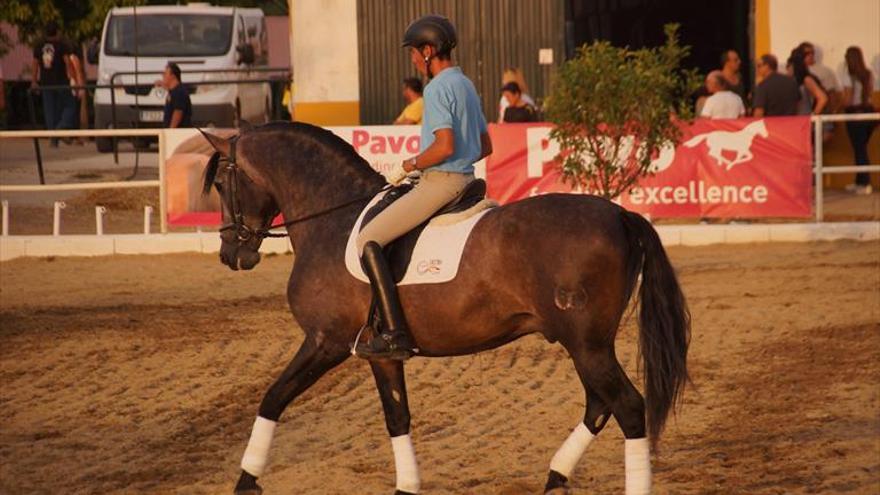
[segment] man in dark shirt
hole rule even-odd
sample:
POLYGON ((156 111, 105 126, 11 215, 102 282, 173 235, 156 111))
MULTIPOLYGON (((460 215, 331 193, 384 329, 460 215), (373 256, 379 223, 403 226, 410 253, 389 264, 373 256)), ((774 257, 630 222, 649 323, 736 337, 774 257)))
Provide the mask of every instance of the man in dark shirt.
POLYGON ((756 117, 796 115, 800 94, 796 80, 792 77, 778 73, 778 61, 774 55, 765 54, 761 56, 756 65, 758 75, 763 79, 755 90, 753 115, 756 117))
MULTIPOLYGON (((41 93, 46 128, 50 130, 75 128, 77 112, 76 102, 70 88, 70 77, 77 77, 77 83, 81 84, 72 63, 71 57, 73 53, 72 47, 60 36, 58 24, 50 21, 45 27, 45 37, 36 44, 33 51, 33 65, 31 88, 41 93), (42 89, 41 86, 65 86, 65 88, 53 89, 42 89)), ((53 139, 52 144, 57 146, 57 139, 53 139)))
POLYGON ((191 127, 192 107, 188 90, 181 82, 181 71, 178 65, 173 63, 168 63, 163 74, 162 85, 167 89, 167 94, 164 108, 163 127, 170 128, 191 127))

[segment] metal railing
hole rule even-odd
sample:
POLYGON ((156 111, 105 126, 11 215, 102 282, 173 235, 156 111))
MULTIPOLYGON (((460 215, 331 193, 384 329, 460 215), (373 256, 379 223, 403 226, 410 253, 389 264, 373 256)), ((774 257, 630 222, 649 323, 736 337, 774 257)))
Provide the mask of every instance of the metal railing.
MULTIPOLYGON (((205 81, 196 81, 181 83, 186 86, 195 87, 202 85, 216 86, 221 85, 256 84, 269 84, 290 81, 291 74, 289 67, 255 67, 242 69, 201 69, 187 70, 187 73, 227 74, 256 73, 281 73, 284 77, 252 79, 233 79, 205 81)), ((135 84, 116 83, 117 77, 130 76, 140 77, 146 75, 162 75, 163 71, 121 71, 112 74, 109 79, 109 84, 73 85, 53 85, 39 86, 28 91, 31 96, 38 90, 86 90, 109 89, 111 104, 111 125, 114 129, 118 128, 116 90, 141 85, 136 79, 135 84)), ((35 137, 34 145, 41 185, 45 183, 42 166, 42 155, 39 142, 35 137)), ((28 97, 29 114, 32 128, 37 128, 37 117, 32 96, 28 97)), ((119 163, 118 144, 118 135, 113 135, 112 143, 114 163, 119 163)), ((137 173, 137 160, 132 178, 137 173)), ((135 104, 136 110, 141 106, 135 104)), ((277 116, 273 110, 272 116, 277 116)), ((139 98, 135 97, 136 104, 139 98)))
MULTIPOLYGON (((21 131, 0 131, 0 139, 35 139, 74 137, 110 137, 114 136, 157 137, 158 141, 158 168, 159 176, 158 180, 137 180, 56 184, 45 184, 42 180, 42 168, 40 165, 41 175, 41 184, 27 185, 0 185, 0 193, 7 192, 34 192, 84 190, 126 188, 150 188, 157 187, 159 191, 160 233, 167 233, 167 201, 165 187, 165 142, 163 129, 107 129, 99 130, 91 129, 89 130, 43 130, 21 131)), ((8 219, 8 211, 4 204, 4 221, 8 219)))
POLYGON ((862 165, 832 166, 825 167, 824 160, 823 123, 828 122, 869 121, 880 120, 880 112, 876 113, 819 115, 812 116, 811 121, 813 125, 814 152, 815 200, 815 218, 817 222, 822 222, 824 218, 824 176, 828 174, 855 173, 863 172, 867 173, 880 172, 880 164, 862 165))

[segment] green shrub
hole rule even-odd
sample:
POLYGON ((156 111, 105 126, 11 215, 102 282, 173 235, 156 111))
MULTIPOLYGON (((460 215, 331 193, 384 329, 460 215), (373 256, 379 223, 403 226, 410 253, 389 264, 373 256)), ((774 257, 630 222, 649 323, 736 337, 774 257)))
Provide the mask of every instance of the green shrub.
POLYGON ((561 151, 558 160, 564 180, 577 188, 612 199, 629 189, 641 177, 650 173, 651 161, 665 147, 677 145, 681 138, 679 121, 693 118, 688 98, 700 85, 700 80, 695 70, 683 70, 680 63, 689 53, 689 47, 679 45, 676 24, 665 25, 667 39, 665 45, 655 48, 634 50, 616 47, 602 40, 579 48, 575 57, 563 63, 556 73, 546 110, 547 119, 556 125, 550 136, 559 142, 561 151))

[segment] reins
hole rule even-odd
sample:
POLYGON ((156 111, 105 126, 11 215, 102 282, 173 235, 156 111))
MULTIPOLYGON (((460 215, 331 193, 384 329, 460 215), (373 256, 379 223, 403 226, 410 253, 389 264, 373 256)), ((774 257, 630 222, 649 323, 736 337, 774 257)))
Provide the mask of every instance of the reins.
MULTIPOLYGON (((270 230, 289 227, 296 224, 308 221, 372 198, 376 193, 359 197, 335 206, 299 217, 264 228, 254 229, 245 224, 238 200, 238 169, 235 156, 237 137, 230 140, 229 156, 225 158, 229 175, 230 187, 223 189, 226 191, 227 201, 232 211, 232 222, 221 226, 219 230, 221 232, 234 229, 239 242, 245 242, 255 237, 262 239, 267 238, 274 238, 287 237, 288 233, 274 233, 270 230)), ((380 191, 387 189, 391 186, 386 185, 380 191)))

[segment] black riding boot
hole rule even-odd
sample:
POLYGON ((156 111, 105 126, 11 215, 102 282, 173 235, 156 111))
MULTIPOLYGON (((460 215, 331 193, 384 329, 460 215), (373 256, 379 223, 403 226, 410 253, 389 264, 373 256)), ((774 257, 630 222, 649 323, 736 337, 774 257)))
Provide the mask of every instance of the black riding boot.
POLYGON ((399 301, 397 287, 381 247, 375 242, 369 242, 364 246, 361 259, 362 265, 371 283, 380 314, 382 324, 379 329, 379 335, 375 337, 367 344, 358 344, 356 350, 358 356, 369 359, 382 359, 405 360, 412 356, 417 350, 409 333, 408 327, 399 301))

